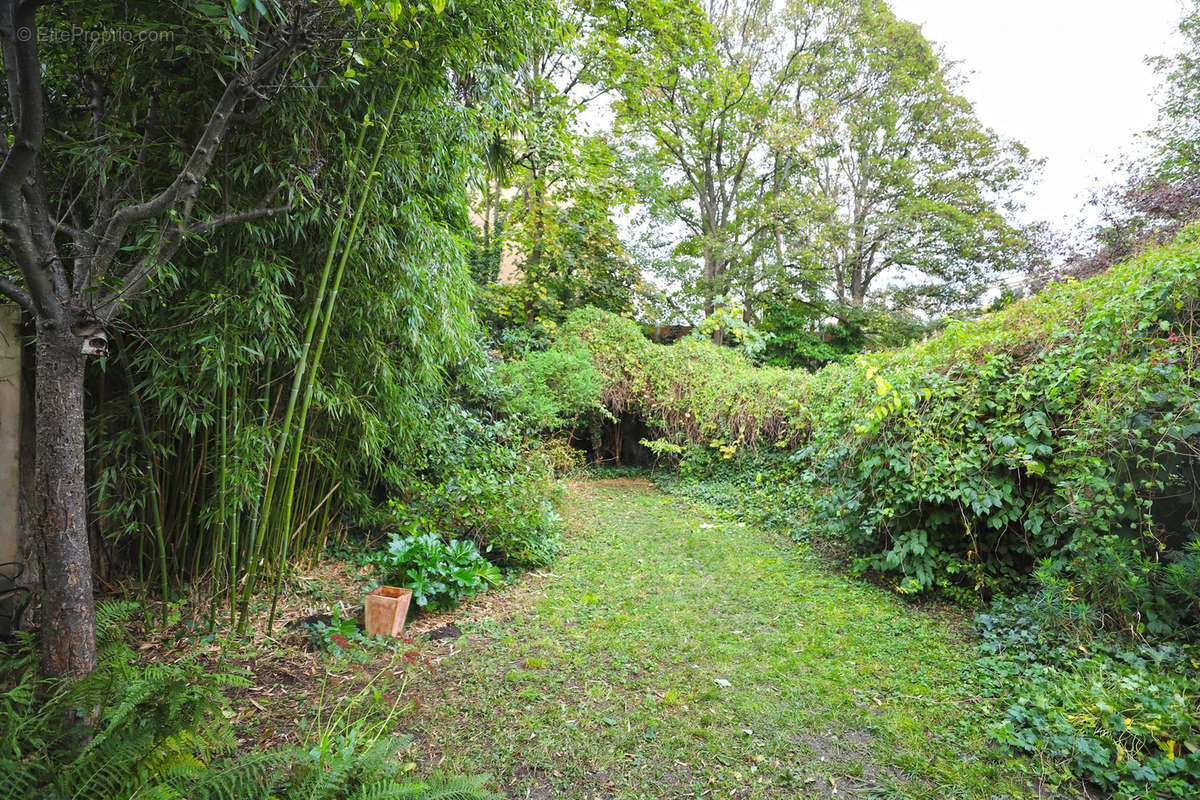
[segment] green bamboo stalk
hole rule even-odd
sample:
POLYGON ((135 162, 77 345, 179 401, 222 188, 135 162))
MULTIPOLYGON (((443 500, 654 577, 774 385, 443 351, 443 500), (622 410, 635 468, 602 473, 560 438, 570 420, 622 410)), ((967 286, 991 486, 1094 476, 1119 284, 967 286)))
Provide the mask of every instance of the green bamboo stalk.
MULTIPOLYGON (((335 225, 312 308, 310 312, 282 426, 274 447, 268 469, 267 481, 259 513, 259 522, 252 537, 250 556, 254 561, 248 565, 242 593, 242 615, 238 625, 238 632, 244 632, 246 624, 246 608, 255 587, 257 573, 261 558, 258 552, 263 525, 269 521, 272 512, 275 489, 279 471, 289 438, 296 405, 308 366, 308 357, 319 317, 332 267, 346 216, 346 205, 342 203, 335 225)), ((367 125, 363 124, 360 128, 350 163, 351 186, 363 144, 367 125)))
MULTIPOLYGON (((214 630, 217 613, 217 606, 219 553, 225 553, 227 525, 226 519, 227 507, 226 503, 228 446, 228 381, 223 379, 221 384, 219 450, 220 470, 218 484, 219 499, 217 532, 211 547, 210 578, 211 582, 209 620, 210 632, 214 630)), ((228 330, 228 312, 225 316, 225 326, 228 330)))
POLYGON ((300 412, 297 432, 292 442, 292 450, 283 507, 283 522, 282 531, 285 538, 281 549, 278 574, 272 595, 272 600, 268 620, 268 635, 273 628, 278 596, 286 566, 291 536, 291 513, 301 448, 315 383, 315 376, 321 360, 334 309, 350 255, 360 227, 371 187, 374 181, 378 164, 383 153, 402 91, 402 85, 398 84, 374 153, 338 264, 329 298, 324 309, 320 335, 313 357, 300 412))
MULTIPOLYGON (((201 485, 208 448, 209 436, 205 435, 201 442, 198 462, 193 456, 194 467, 192 472, 191 491, 182 507, 183 521, 177 530, 185 532, 191 530, 192 518, 192 512, 197 504, 197 498, 203 496, 201 485)), ((200 581, 200 568, 205 540, 198 536, 189 538, 193 539, 192 550, 192 565, 190 574, 194 583, 200 581)), ((194 453, 194 436, 193 447, 189 449, 194 453)))
POLYGON ((148 435, 139 394, 131 384, 131 392, 134 402, 134 409, 140 432, 150 460, 150 477, 151 489, 149 495, 155 527, 155 531, 158 547, 158 556, 162 595, 161 618, 162 624, 165 628, 167 621, 167 603, 169 598, 168 585, 168 574, 163 514, 159 499, 160 487, 157 480, 157 460, 153 450, 153 443, 148 435))
MULTIPOLYGON (((237 621, 237 588, 242 578, 238 571, 240 548, 241 544, 239 540, 240 522, 240 517, 238 522, 234 527, 234 540, 231 545, 231 564, 229 594, 230 608, 230 625, 234 626, 237 621)), ((270 422, 271 405, 272 364, 268 362, 265 366, 263 389, 261 425, 265 430, 270 422)), ((250 531, 251 541, 255 541, 259 530, 260 512, 260 507, 259 503, 254 503, 251 508, 250 531)), ((239 626, 238 630, 241 631, 243 626, 239 626)), ((247 554, 247 560, 251 557, 247 554)))

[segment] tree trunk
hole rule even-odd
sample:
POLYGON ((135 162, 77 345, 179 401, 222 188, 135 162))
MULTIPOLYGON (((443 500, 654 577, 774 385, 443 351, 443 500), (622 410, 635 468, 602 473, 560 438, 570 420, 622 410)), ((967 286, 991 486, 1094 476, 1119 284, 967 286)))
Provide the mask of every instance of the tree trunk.
POLYGON ((704 263, 703 274, 704 312, 705 318, 712 316, 715 309, 715 294, 716 260, 710 246, 706 244, 703 249, 703 259, 704 263))
POLYGON ((538 272, 543 255, 545 225, 544 216, 546 203, 545 189, 535 168, 533 175, 535 187, 533 201, 534 223, 532 242, 525 269, 525 276, 527 280, 538 272))
POLYGON ((39 322, 36 341, 35 416, 35 472, 36 502, 35 535, 40 537, 44 546, 42 613, 43 672, 47 677, 77 678, 96 668, 96 657, 92 570, 86 520, 85 449, 83 395, 85 361, 80 338, 70 330, 51 323, 39 322))
POLYGON ((867 287, 864 272, 861 266, 856 264, 853 268, 850 290, 850 304, 856 308, 860 308, 864 306, 867 287))

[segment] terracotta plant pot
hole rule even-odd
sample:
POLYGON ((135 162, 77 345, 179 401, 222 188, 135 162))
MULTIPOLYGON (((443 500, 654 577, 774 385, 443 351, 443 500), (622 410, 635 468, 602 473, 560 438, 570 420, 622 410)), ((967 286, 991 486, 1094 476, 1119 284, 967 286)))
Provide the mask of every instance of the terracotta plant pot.
POLYGON ((379 586, 364 597, 364 623, 367 635, 379 635, 397 638, 402 635, 413 590, 397 587, 379 586))

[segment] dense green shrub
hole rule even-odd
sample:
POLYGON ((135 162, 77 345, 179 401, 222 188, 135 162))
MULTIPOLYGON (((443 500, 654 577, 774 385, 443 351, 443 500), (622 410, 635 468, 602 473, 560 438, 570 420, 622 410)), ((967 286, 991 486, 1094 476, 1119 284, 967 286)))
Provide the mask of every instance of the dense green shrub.
POLYGON ((789 303, 771 303, 763 309, 762 330, 769 334, 762 360, 766 364, 781 367, 813 369, 845 358, 864 349, 865 342, 861 328, 842 325, 817 325, 817 318, 824 309, 804 301, 793 301, 789 303))
POLYGON ((561 346, 541 351, 528 352, 520 358, 501 363, 497 368, 497 380, 509 390, 501 403, 502 410, 519 424, 533 431, 550 431, 579 425, 582 420, 602 414, 604 410, 598 401, 604 383, 592 365, 589 351, 576 340, 569 340, 561 346))
POLYGON ((392 535, 385 550, 373 556, 372 561, 379 567, 383 583, 411 589, 413 601, 421 608, 453 608, 463 599, 499 582, 501 578, 500 570, 484 558, 473 543, 462 540, 443 541, 436 533, 426 532, 408 536, 392 535))
MULTIPOLYGON (((522 426, 511 421, 490 419, 487 414, 456 405, 431 420, 431 440, 437 444, 427 452, 425 463, 396 465, 390 473, 393 497, 401 503, 400 523, 403 530, 436 530, 448 537, 471 540, 492 562, 502 566, 537 566, 547 563, 557 552, 561 520, 555 509, 558 487, 555 468, 562 460, 556 445, 527 438, 522 426)), ((498 403, 504 388, 496 385, 494 395, 478 399, 478 403, 498 403)))
POLYGON ((454 534, 468 539, 501 565, 539 566, 548 563, 558 551, 561 520, 555 509, 556 483, 550 456, 536 447, 506 446, 476 451, 464 462, 445 474, 440 483, 429 488, 423 502, 454 534))
POLYGON ((941 328, 941 321, 921 320, 905 312, 896 312, 883 309, 866 309, 849 306, 837 307, 801 300, 770 303, 763 308, 762 332, 769 334, 761 361, 769 365, 812 370, 828 364, 844 362, 865 351, 903 346, 933 333, 941 328))

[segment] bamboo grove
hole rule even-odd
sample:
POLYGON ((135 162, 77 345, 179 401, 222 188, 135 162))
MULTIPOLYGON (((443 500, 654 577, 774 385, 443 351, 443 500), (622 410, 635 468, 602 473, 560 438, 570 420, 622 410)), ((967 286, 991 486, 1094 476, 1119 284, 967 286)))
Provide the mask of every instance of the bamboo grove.
MULTIPOLYGON (((310 561, 350 523, 368 529, 389 519, 385 496, 402 496, 430 463, 444 419, 485 372, 470 312, 466 199, 462 191, 496 119, 477 108, 503 96, 503 82, 463 98, 439 71, 448 60, 466 65, 517 57, 529 7, 493 18, 482 8, 463 10, 472 24, 445 18, 425 27, 420 53, 400 48, 400 70, 359 65, 360 76, 325 90, 318 105, 302 92, 271 109, 260 130, 301 120, 279 147, 300 153, 312 172, 291 215, 216 234, 179 257, 117 329, 110 357, 93 365, 87 387, 96 412, 87 432, 101 581, 136 577, 169 599, 189 596, 208 605, 208 626, 225 619, 240 630, 265 612, 268 628, 275 624, 275 598, 297 564, 310 561)), ((380 63, 396 63, 397 54, 379 53, 380 63)))

